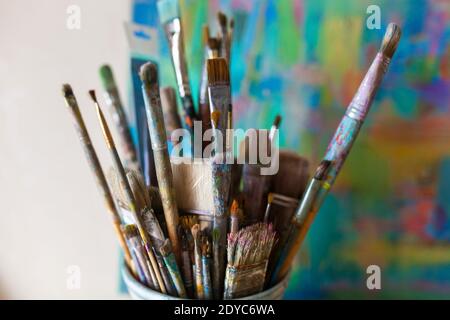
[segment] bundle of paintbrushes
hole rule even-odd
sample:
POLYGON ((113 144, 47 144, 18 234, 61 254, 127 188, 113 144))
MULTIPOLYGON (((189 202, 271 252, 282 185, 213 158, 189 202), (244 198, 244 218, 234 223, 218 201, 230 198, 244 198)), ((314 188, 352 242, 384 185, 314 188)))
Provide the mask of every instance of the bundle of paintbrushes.
POLYGON ((241 147, 245 161, 236 165, 230 138, 233 120, 229 67, 233 28, 226 15, 219 13, 219 37, 211 37, 207 26, 202 29, 205 46, 205 61, 203 69, 197 111, 191 94, 184 50, 182 26, 176 0, 160 0, 158 4, 160 18, 168 40, 178 89, 167 87, 160 89, 158 66, 151 61, 141 66, 139 73, 145 110, 145 134, 139 135, 147 141, 133 141, 129 121, 110 67, 104 65, 100 71, 106 98, 120 143, 118 150, 95 92, 89 91, 113 165, 106 177, 91 141, 72 88, 68 85, 63 85, 63 95, 74 119, 75 127, 109 213, 125 257, 126 267, 135 279, 148 288, 174 297, 204 299, 232 299, 255 294, 276 284, 285 278, 313 219, 339 172, 365 118, 399 40, 400 30, 395 24, 389 26, 381 48, 340 124, 323 160, 307 186, 309 175, 308 161, 291 151, 273 152, 276 148, 270 148, 270 162, 251 161, 251 149, 259 150, 263 141, 274 147, 281 117, 277 115, 270 130, 256 130, 256 140, 246 136, 241 147), (181 146, 173 134, 183 126, 193 133, 195 120, 203 120, 201 133, 212 131, 212 148, 203 142, 199 147, 201 152, 192 152, 192 162, 178 162, 184 158, 171 157, 169 148, 181 146), (264 173, 276 160, 278 171, 271 174, 264 173), (177 95, 181 98, 183 114, 178 113, 177 95), (152 157, 138 157, 146 154, 152 157))

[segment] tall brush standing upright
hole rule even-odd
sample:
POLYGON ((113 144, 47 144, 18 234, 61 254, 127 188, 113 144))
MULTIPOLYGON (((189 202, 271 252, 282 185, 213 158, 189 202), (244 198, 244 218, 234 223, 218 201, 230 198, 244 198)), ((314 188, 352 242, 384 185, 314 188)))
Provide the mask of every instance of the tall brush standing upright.
MULTIPOLYGON (((295 227, 293 228, 288 240, 290 245, 286 246, 282 254, 281 265, 275 271, 273 279, 273 283, 275 283, 283 278, 287 273, 297 252, 300 247, 313 220, 316 215, 342 167, 349 153, 363 123, 367 115, 373 100, 395 52, 401 36, 401 29, 396 25, 391 23, 388 27, 382 42, 381 47, 352 101, 348 107, 346 113, 332 139, 325 155, 324 160, 331 163, 329 167, 318 192, 310 193, 306 192, 296 212, 293 220, 295 227)), ((313 177, 307 190, 317 182, 313 177)))

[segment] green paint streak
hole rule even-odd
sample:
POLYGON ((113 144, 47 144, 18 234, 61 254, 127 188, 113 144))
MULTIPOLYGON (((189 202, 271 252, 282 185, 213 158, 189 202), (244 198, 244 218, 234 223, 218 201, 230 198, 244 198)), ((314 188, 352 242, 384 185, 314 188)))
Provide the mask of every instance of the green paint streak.
POLYGON ((300 57, 300 51, 301 47, 300 40, 301 39, 299 30, 295 20, 293 4, 291 1, 276 1, 276 4, 278 15, 277 27, 278 31, 278 54, 281 64, 286 65, 295 65, 300 57))

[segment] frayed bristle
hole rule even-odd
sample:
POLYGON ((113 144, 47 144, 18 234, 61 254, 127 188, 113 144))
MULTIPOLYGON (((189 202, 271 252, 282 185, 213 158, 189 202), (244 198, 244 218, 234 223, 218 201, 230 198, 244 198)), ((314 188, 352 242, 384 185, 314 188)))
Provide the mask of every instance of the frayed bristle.
POLYGON ((223 12, 219 11, 217 15, 218 20, 221 27, 226 27, 227 25, 227 17, 223 12))
POLYGON ((160 251, 161 255, 165 257, 169 255, 172 251, 172 247, 169 239, 166 239, 162 245, 161 244, 160 251))
POLYGON ((314 175, 314 179, 318 180, 322 180, 326 175, 331 166, 332 162, 328 160, 323 160, 320 164, 316 171, 314 175))
POLYGON ((206 25, 203 25, 202 30, 202 36, 203 42, 206 46, 209 42, 210 34, 208 25, 204 24, 206 25))
POLYGON ((161 24, 164 24, 176 18, 180 17, 179 11, 178 0, 161 0, 157 1, 157 6, 159 17, 161 24))
POLYGON ((392 58, 397 48, 401 35, 401 30, 399 26, 393 23, 389 23, 388 27, 384 36, 380 50, 381 54, 382 53, 389 58, 392 58))
POLYGON ((123 231, 125 236, 128 240, 138 236, 139 234, 137 227, 133 224, 129 224, 124 227, 124 231, 123 231))
POLYGON ((148 62, 141 66, 139 74, 142 82, 148 85, 153 86, 158 83, 158 70, 157 65, 151 62, 148 62))
POLYGON ((212 59, 208 59, 207 64, 208 83, 213 86, 220 84, 229 85, 230 81, 229 68, 226 59, 222 58, 214 58, 212 59))
POLYGON ((68 84, 63 84, 62 89, 63 96, 67 98, 71 96, 74 96, 73 91, 70 85, 68 84))
POLYGON ((96 96, 95 90, 89 90, 89 95, 93 101, 94 103, 98 103, 96 96))

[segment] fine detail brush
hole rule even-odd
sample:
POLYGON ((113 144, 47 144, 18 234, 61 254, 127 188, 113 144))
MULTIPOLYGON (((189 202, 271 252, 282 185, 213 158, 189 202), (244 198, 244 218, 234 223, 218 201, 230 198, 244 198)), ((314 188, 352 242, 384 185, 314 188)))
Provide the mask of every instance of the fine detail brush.
POLYGON ((100 67, 99 72, 102 82, 108 107, 112 115, 112 118, 118 130, 123 151, 126 162, 126 166, 132 168, 138 168, 139 166, 136 150, 133 143, 126 114, 120 97, 119 92, 111 67, 108 65, 104 65, 100 67))
POLYGON ((169 239, 166 240, 160 249, 162 255, 167 268, 171 277, 173 283, 178 294, 178 297, 183 298, 187 298, 187 297, 184 285, 181 274, 178 267, 174 254, 173 254, 169 239))
POLYGON ((209 102, 211 110, 211 117, 215 143, 215 154, 211 162, 212 173, 213 181, 212 185, 213 189, 214 210, 213 215, 213 273, 212 271, 214 298, 219 300, 223 292, 224 270, 225 272, 226 248, 227 218, 229 207, 229 197, 232 173, 231 171, 232 167, 228 162, 228 158, 232 151, 228 149, 229 143, 225 143, 225 151, 223 141, 217 137, 226 137, 226 130, 229 124, 227 115, 231 109, 231 103, 230 80, 228 66, 226 60, 222 58, 217 58, 213 59, 208 59, 207 66, 209 102))
POLYGON ((194 241, 194 261, 195 271, 194 273, 195 279, 196 295, 197 299, 204 299, 204 294, 202 274, 201 248, 200 245, 200 233, 201 233, 199 224, 195 224, 191 230, 194 241))
POLYGON ((183 108, 185 112, 185 121, 188 128, 193 131, 194 122, 197 118, 195 110, 189 81, 187 64, 185 56, 185 51, 183 37, 181 18, 179 13, 178 0, 158 0, 157 5, 160 22, 162 24, 168 40, 174 69, 179 92, 182 102, 183 108))
POLYGON ((263 289, 265 280, 268 261, 272 248, 275 242, 275 233, 272 228, 271 224, 257 223, 242 229, 238 233, 228 235, 228 262, 226 271, 224 299, 232 299, 247 296, 259 292, 263 289))
POLYGON ((239 205, 237 200, 235 198, 232 202, 231 208, 230 211, 230 233, 233 234, 237 233, 239 230, 239 205))
POLYGON ((62 88, 62 92, 67 106, 73 117, 74 125, 83 148, 87 160, 97 183, 98 188, 102 195, 107 209, 111 217, 116 235, 118 237, 119 243, 124 253, 126 263, 133 273, 136 275, 136 271, 133 265, 131 254, 128 248, 123 234, 121 228, 121 219, 116 207, 109 187, 100 163, 89 135, 80 111, 77 101, 70 85, 64 84, 62 88))
POLYGON ((158 289, 158 287, 155 276, 152 269, 149 265, 144 249, 141 244, 139 233, 135 225, 128 225, 124 227, 124 232, 128 243, 132 251, 141 272, 145 280, 144 282, 150 287, 154 289, 158 289))
POLYGON ((167 144, 166 132, 159 93, 159 86, 157 66, 153 63, 149 62, 141 67, 140 74, 145 105, 147 114, 148 126, 151 138, 153 151, 155 160, 155 168, 167 226, 169 236, 177 262, 181 262, 181 249, 177 231, 179 220, 178 211, 173 183, 173 178, 167 144))
POLYGON ((210 300, 213 298, 212 290, 211 286, 212 286, 211 280, 210 267, 211 253, 211 249, 209 240, 207 236, 203 236, 201 241, 202 261, 202 276, 204 293, 205 299, 210 300))
POLYGON ((144 244, 145 249, 151 263, 151 267, 156 276, 157 283, 163 293, 166 293, 166 291, 160 271, 158 267, 157 262, 152 250, 152 242, 145 229, 141 216, 139 215, 135 200, 123 166, 115 146, 115 144, 104 116, 96 98, 95 90, 90 90, 89 94, 94 103, 99 121, 102 129, 104 139, 110 152, 115 169, 118 173, 121 183, 124 188, 126 197, 129 204, 129 207, 144 244))
MULTIPOLYGON (((391 23, 388 27, 382 42, 381 47, 348 108, 328 147, 324 160, 332 163, 329 167, 318 192, 316 193, 306 193, 302 201, 295 214, 294 222, 295 226, 288 240, 290 245, 285 247, 280 267, 276 270, 273 279, 273 283, 279 281, 288 271, 297 252, 300 247, 313 220, 336 178, 341 169, 350 150, 368 113, 373 100, 395 52, 401 36, 401 29, 396 25, 391 23)), ((314 178, 308 187, 308 191, 312 184, 316 183, 314 178)))

